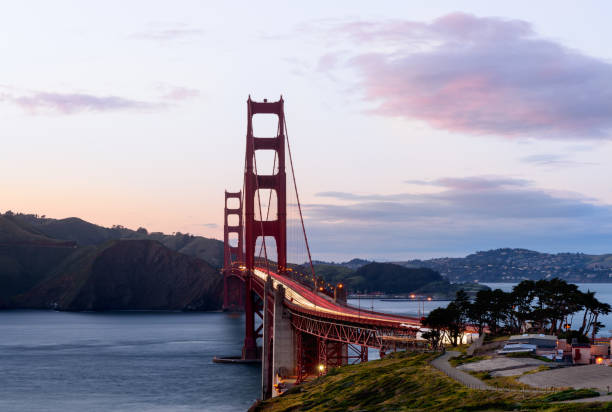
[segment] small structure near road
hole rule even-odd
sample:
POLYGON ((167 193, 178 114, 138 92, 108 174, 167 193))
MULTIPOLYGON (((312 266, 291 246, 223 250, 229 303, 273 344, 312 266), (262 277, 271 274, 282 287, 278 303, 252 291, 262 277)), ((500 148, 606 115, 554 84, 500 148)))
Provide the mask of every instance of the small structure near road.
POLYGON ((536 334, 524 334, 511 336, 504 347, 497 353, 501 354, 524 353, 531 353, 535 355, 548 357, 552 359, 556 358, 557 350, 557 337, 552 335, 536 334))
POLYGON ((564 359, 578 365, 598 364, 599 365, 609 365, 612 363, 610 359, 610 346, 609 344, 597 342, 592 344, 584 343, 569 343, 564 339, 559 339, 557 347, 558 351, 563 354, 564 359))

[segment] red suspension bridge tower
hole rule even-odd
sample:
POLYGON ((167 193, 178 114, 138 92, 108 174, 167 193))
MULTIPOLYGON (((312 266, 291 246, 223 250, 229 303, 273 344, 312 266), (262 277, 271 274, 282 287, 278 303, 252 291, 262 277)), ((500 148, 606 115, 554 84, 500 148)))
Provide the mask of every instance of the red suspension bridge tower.
POLYGON ((265 264, 269 266, 269 260, 266 248, 265 237, 274 237, 276 245, 278 273, 284 274, 287 266, 286 213, 286 194, 284 102, 282 96, 278 102, 254 102, 249 96, 247 103, 248 112, 247 125, 245 171, 244 179, 245 213, 245 243, 246 289, 247 293, 245 305, 246 323, 246 331, 243 352, 243 359, 253 359, 257 357, 255 319, 256 297, 252 292, 252 274, 255 267, 256 245, 257 238, 262 237, 262 246, 264 250, 265 264), (257 114, 275 114, 278 118, 277 136, 255 137, 253 131, 253 116, 257 114), (256 155, 256 150, 274 150, 278 164, 278 171, 271 175, 260 175, 257 170, 256 155), (267 189, 274 190, 276 194, 276 202, 277 218, 273 220, 265 220, 261 208, 261 191, 267 189), (258 203, 259 220, 255 217, 255 203, 258 203))
POLYGON ((244 281, 229 270, 233 262, 244 262, 243 224, 242 192, 227 192, 226 190, 225 195, 224 220, 224 278, 223 301, 223 310, 242 310, 244 306, 245 296, 244 281), (233 199, 236 199, 237 207, 232 207, 227 203, 233 199), (231 233, 234 237, 236 243, 233 247, 230 238, 231 233), (230 220, 233 216, 234 225, 230 224, 230 220))

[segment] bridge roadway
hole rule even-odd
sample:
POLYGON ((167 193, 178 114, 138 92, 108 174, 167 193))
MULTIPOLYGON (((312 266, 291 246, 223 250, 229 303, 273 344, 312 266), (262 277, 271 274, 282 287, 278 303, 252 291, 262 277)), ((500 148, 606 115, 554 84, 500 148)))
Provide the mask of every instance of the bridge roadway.
POLYGON ((301 313, 356 324, 365 325, 394 329, 409 329, 420 328, 421 324, 419 318, 381 313, 356 308, 339 304, 327 297, 314 292, 306 286, 294 280, 263 268, 257 267, 254 270, 254 279, 263 285, 269 273, 275 290, 280 283, 285 289, 285 302, 288 307, 301 313))

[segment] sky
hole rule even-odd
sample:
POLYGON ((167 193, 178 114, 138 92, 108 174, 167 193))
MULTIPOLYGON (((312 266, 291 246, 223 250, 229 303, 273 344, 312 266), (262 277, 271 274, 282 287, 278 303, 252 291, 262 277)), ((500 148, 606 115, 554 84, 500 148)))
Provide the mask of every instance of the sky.
MULTIPOLYGON (((520 247, 546 252, 612 253, 612 48, 611 3, 604 1, 427 2, 318 1, 302 2, 104 1, 27 1, 4 3, 0 15, 0 209, 59 218, 77 216, 94 223, 222 238, 224 190, 236 191, 242 187, 247 98, 277 100, 282 93, 305 223, 314 258, 339 261, 357 257, 384 261, 459 255, 501 247, 520 247)), ((255 132, 264 135, 274 129, 266 118, 255 122, 255 132)))

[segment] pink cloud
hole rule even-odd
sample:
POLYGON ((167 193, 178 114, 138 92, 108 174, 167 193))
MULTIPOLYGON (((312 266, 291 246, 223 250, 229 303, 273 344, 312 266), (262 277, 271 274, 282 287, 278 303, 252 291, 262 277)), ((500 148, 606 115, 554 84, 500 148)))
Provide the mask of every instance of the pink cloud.
POLYGON ((438 129, 477 135, 493 135, 511 137, 556 138, 610 138, 612 126, 612 65, 536 35, 528 22, 495 18, 482 18, 455 12, 428 23, 404 21, 370 22, 355 22, 334 27, 334 32, 345 35, 353 42, 373 46, 373 52, 356 54, 347 60, 349 67, 356 70, 364 98, 376 103, 375 113, 423 121, 438 129))
POLYGON ((188 88, 182 87, 174 87, 166 92, 164 96, 163 95, 164 99, 179 101, 185 100, 193 98, 200 96, 199 90, 195 89, 188 88))
POLYGON ((160 103, 151 103, 128 99, 116 96, 97 96, 88 94, 74 93, 63 93, 36 92, 25 95, 20 95, 4 94, 2 100, 10 102, 22 108, 32 114, 42 111, 47 112, 53 112, 63 114, 72 114, 80 112, 104 112, 124 110, 150 110, 163 107, 164 105, 160 103))

